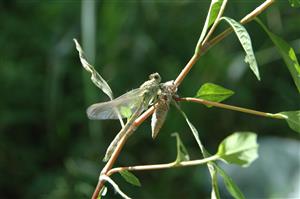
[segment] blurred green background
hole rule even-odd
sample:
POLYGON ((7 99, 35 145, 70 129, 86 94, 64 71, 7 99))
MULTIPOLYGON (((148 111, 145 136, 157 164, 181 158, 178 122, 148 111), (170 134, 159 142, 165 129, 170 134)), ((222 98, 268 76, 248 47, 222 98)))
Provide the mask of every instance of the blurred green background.
MULTIPOLYGON (((148 78, 149 73, 159 72, 164 81, 174 79, 192 55, 209 7, 209 1, 149 1, 129 1, 55 0, 51 1, 19 0, 0 0, 0 85, 1 93, 0 109, 0 198, 89 198, 97 182, 99 173, 104 164, 101 160, 107 147, 120 128, 118 121, 88 121, 85 111, 90 104, 108 100, 106 96, 90 82, 89 75, 82 68, 72 39, 77 38, 82 45, 90 61, 95 64, 97 70, 107 81, 117 96, 137 87, 148 78)), ((226 168, 248 198, 300 198, 299 192, 300 176, 300 151, 299 136, 287 127, 285 122, 214 108, 209 109, 198 104, 181 104, 184 110, 198 130, 203 143, 211 153, 215 153, 219 142, 235 131, 257 131, 261 146, 260 157, 250 168, 242 169, 230 166, 226 168)), ((262 78, 259 83, 243 61, 243 51, 237 39, 233 34, 207 52, 195 66, 180 87, 178 92, 180 96, 193 96, 201 85, 207 81, 219 84, 236 92, 226 103, 273 113, 291 110, 300 110, 300 96, 284 63, 268 38, 256 23, 252 22, 246 25, 253 42, 262 78)), ((156 140, 152 140, 150 130, 150 119, 146 121, 128 141, 117 162, 119 166, 170 162, 176 158, 175 139, 169 135, 178 131, 192 158, 201 158, 195 141, 184 120, 175 109, 171 108, 167 121, 156 140)), ((205 166, 195 167, 157 171, 135 172, 142 184, 141 188, 134 187, 127 183, 117 174, 113 177, 124 191, 134 198, 210 198, 210 180, 205 166)), ((279 1, 260 16, 273 32, 285 38, 295 49, 298 56, 300 51, 300 9, 291 8, 287 1, 279 1)), ((259 5, 262 1, 243 1, 229 1, 225 15, 238 20, 259 5)), ((107 198, 121 198, 110 187, 107 198)), ((221 191, 222 198, 230 198, 225 190, 221 191)), ((226 28, 227 24, 221 24, 217 32, 226 28)))

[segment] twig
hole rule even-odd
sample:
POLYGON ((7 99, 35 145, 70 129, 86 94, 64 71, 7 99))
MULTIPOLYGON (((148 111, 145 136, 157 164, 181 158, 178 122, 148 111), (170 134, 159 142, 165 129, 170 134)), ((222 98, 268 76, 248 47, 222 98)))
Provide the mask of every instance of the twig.
POLYGON ((132 199, 129 197, 122 191, 121 190, 117 184, 109 177, 106 175, 100 175, 99 181, 106 181, 110 183, 113 187, 116 192, 120 194, 123 198, 128 199, 132 199))
MULTIPOLYGON (((126 142, 127 138, 125 135, 119 142, 116 148, 112 154, 110 159, 108 161, 105 166, 102 170, 100 174, 100 176, 102 175, 106 175, 106 174, 113 166, 122 149, 126 142)), ((103 180, 101 180, 99 179, 98 183, 95 189, 93 194, 92 199, 97 199, 98 195, 104 184, 103 180)), ((129 127, 128 131, 133 131, 134 129, 134 122, 131 127, 129 127)))
POLYGON ((153 170, 166 169, 179 167, 192 166, 208 163, 208 162, 217 160, 219 157, 218 155, 214 155, 207 158, 197 160, 183 161, 178 163, 174 162, 162 164, 147 165, 143 165, 124 167, 120 167, 111 169, 107 174, 109 176, 110 176, 115 173, 126 170, 131 171, 149 170, 153 170))
MULTIPOLYGON (((231 29, 227 29, 222 33, 206 43, 203 44, 201 48, 201 54, 194 54, 192 57, 183 69, 174 82, 175 86, 178 87, 184 79, 194 65, 200 57, 200 55, 204 53, 206 51, 211 47, 222 40, 223 39, 231 32, 231 29)), ((107 163, 101 172, 101 174, 106 174, 111 169, 113 165, 120 153, 126 141, 126 139, 122 139, 119 143, 116 149, 107 163)), ((274 2, 274 0, 266 0, 266 1, 250 13, 244 17, 241 21, 241 23, 247 23, 252 20, 258 15, 262 12, 274 2)), ((134 122, 129 130, 133 130, 132 129, 137 127, 146 119, 152 114, 154 109, 153 106, 152 106, 137 119, 134 122)), ((99 180, 92 197, 92 199, 97 199, 98 195, 104 184, 103 180, 99 180)))
MULTIPOLYGON (((245 24, 251 21, 260 14, 272 4, 276 0, 266 0, 265 2, 248 14, 242 19, 240 21, 241 24, 245 24)), ((232 28, 229 28, 224 31, 209 41, 203 44, 201 50, 202 54, 203 53, 222 40, 232 32, 232 28)))
POLYGON ((229 105, 221 103, 209 101, 202 99, 187 97, 185 98, 177 98, 174 100, 179 101, 183 101, 199 103, 201 104, 213 106, 222 108, 236 111, 251 114, 266 117, 277 119, 286 119, 284 116, 284 115, 268 113, 254 110, 240 107, 229 105))
MULTIPOLYGON (((224 0, 222 3, 220 10, 220 12, 218 14, 217 18, 216 18, 214 23, 207 34, 202 43, 204 44, 207 43, 208 40, 212 34, 215 30, 220 21, 220 19, 224 12, 227 2, 227 0, 224 0)), ((198 51, 200 54, 201 52, 201 50, 198 51)), ((201 48, 201 46, 197 47, 200 48, 201 48)), ((197 53, 197 49, 196 51, 197 53)))
MULTIPOLYGON (((174 82, 176 86, 179 86, 180 84, 191 69, 196 62, 200 57, 202 55, 209 49, 216 44, 222 40, 232 32, 232 30, 233 29, 229 28, 224 31, 212 39, 206 42, 207 43, 202 43, 201 50, 198 51, 201 52, 193 55, 193 56, 188 63, 183 69, 174 82)), ((265 2, 255 9, 250 13, 246 15, 243 19, 240 20, 240 23, 245 24, 251 21, 262 12, 267 8, 273 3, 274 3, 274 0, 266 0, 265 2)))

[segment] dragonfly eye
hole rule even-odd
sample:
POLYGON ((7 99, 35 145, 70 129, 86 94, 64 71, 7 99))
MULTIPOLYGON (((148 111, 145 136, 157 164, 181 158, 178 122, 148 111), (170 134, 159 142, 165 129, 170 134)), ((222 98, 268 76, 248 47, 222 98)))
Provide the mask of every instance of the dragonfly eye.
POLYGON ((153 73, 155 74, 151 74, 149 77, 150 79, 154 79, 160 81, 161 79, 160 75, 157 73, 153 73))

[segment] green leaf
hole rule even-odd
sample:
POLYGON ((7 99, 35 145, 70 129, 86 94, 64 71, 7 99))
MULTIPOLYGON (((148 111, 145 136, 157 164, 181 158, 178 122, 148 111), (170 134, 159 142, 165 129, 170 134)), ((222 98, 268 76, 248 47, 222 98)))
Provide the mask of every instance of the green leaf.
POLYGON ((217 17, 221 7, 223 0, 212 0, 210 6, 207 17, 199 39, 198 43, 201 43, 203 40, 206 34, 208 29, 214 22, 217 17))
POLYGON ((223 19, 230 24, 237 36, 243 48, 246 53, 245 60, 246 63, 248 63, 251 69, 254 73, 256 76, 258 80, 260 80, 260 76, 258 68, 257 63, 253 50, 252 46, 251 39, 247 31, 242 24, 241 24, 233 19, 232 19, 228 17, 224 17, 220 18, 223 19))
POLYGON ((292 7, 296 8, 300 7, 300 0, 289 0, 289 2, 291 6, 292 7))
POLYGON ((207 164, 210 174, 212 182, 211 182, 212 184, 211 199, 218 199, 222 198, 220 196, 218 184, 218 178, 217 171, 215 167, 215 164, 213 163, 207 163, 207 164))
POLYGON ((103 186, 99 193, 98 197, 97 198, 97 199, 101 199, 103 197, 101 196, 105 196, 107 192, 107 187, 105 186, 103 186))
POLYGON ((182 114, 186 121, 189 127, 193 134, 194 138, 195 138, 198 145, 202 152, 202 153, 206 153, 206 152, 203 145, 202 144, 200 140, 198 131, 197 130, 194 126, 189 120, 187 116, 182 110, 178 104, 177 102, 174 102, 175 107, 176 107, 181 114, 182 114))
MULTIPOLYGON (((195 97, 198 98, 208 100, 208 101, 219 102, 223 101, 233 95, 234 93, 233 91, 225 88, 221 86, 211 83, 205 83, 205 84, 201 86, 197 93, 195 97)), ((209 106, 207 107, 212 107, 210 106, 209 106)))
POLYGON ((285 41, 279 37, 268 30, 266 26, 262 23, 262 21, 257 18, 255 19, 269 36, 272 41, 276 47, 283 59, 292 77, 297 88, 299 93, 300 93, 300 66, 295 53, 294 49, 285 41))
POLYGON ((119 172, 122 177, 129 183, 135 186, 141 187, 141 184, 138 178, 132 173, 127 170, 124 170, 119 172))
POLYGON ((218 149, 217 155, 225 162, 229 164, 236 164, 245 167, 250 165, 258 156, 257 149, 258 151, 257 136, 255 133, 249 132, 237 132, 233 134, 224 139, 219 146, 218 149))
POLYGON ((238 187, 234 182, 231 177, 227 175, 225 171, 216 164, 214 164, 214 165, 218 172, 222 177, 224 181, 224 183, 226 187, 226 188, 233 198, 238 199, 245 199, 245 197, 238 187))
POLYGON ((100 75, 91 64, 89 64, 80 45, 76 39, 73 39, 76 45, 76 48, 79 54, 80 60, 82 64, 82 65, 85 69, 86 70, 91 73, 91 79, 94 84, 99 88, 107 95, 108 95, 110 99, 113 99, 113 94, 111 89, 108 84, 100 75))
POLYGON ((182 142, 178 133, 174 133, 171 135, 176 137, 177 155, 175 162, 175 163, 179 163, 183 161, 186 161, 190 160, 189 154, 188 153, 183 143, 182 142))
POLYGON ((284 115, 287 122, 290 128, 295 131, 299 133, 300 133, 300 110, 298 111, 293 111, 285 112, 281 112, 278 114, 284 115))
POLYGON ((120 112, 123 117, 130 118, 132 114, 132 112, 130 108, 125 106, 121 106, 120 111, 120 112))
MULTIPOLYGON (((205 158, 211 155, 206 151, 206 150, 202 144, 200 138, 199 139, 199 134, 197 130, 194 126, 189 120, 185 113, 182 110, 178 104, 178 103, 175 102, 174 104, 180 113, 182 114, 191 130, 196 141, 202 153, 205 158)), ((216 172, 212 164, 213 163, 207 163, 208 168, 212 179, 212 188, 211 197, 214 199, 220 199, 217 177, 216 172)))

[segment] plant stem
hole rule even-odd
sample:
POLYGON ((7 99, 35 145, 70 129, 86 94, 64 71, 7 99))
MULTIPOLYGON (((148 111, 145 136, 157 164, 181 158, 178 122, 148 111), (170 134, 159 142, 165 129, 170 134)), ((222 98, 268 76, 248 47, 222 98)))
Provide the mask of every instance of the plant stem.
MULTIPOLYGON (((174 82, 175 86, 178 87, 184 79, 194 65, 200 57, 201 55, 211 47, 222 40, 223 39, 231 32, 231 29, 230 29, 225 30, 225 31, 206 43, 204 43, 201 47, 201 54, 194 54, 192 57, 180 73, 174 82)), ((126 141, 126 139, 122 139, 119 143, 116 149, 107 163, 101 172, 101 174, 107 174, 110 170, 115 162, 121 151, 126 141)), ((252 20, 258 15, 271 5, 275 1, 273 0, 266 0, 266 1, 250 13, 244 17, 241 21, 241 23, 247 23, 252 20)), ((131 130, 137 127, 146 119, 153 113, 154 107, 152 106, 137 119, 135 121, 132 125, 132 128, 128 129, 131 130)), ((99 180, 92 197, 92 199, 97 199, 98 195, 104 184, 103 180, 99 180)))
MULTIPOLYGON (((265 2, 248 14, 242 19, 240 21, 241 24, 245 24, 251 21, 266 9, 273 3, 276 1, 274 0, 266 0, 265 2)), ((232 28, 229 28, 224 31, 209 41, 208 40, 205 44, 204 42, 201 49, 202 54, 213 46, 217 43, 224 39, 226 37, 233 31, 232 28)))
MULTIPOLYGON (((212 39, 208 41, 202 43, 200 50, 196 50, 197 53, 195 53, 183 69, 176 79, 174 83, 177 87, 178 87, 189 72, 196 62, 200 57, 202 55, 209 49, 216 44, 222 40, 232 32, 232 28, 229 28, 224 31, 212 39)), ((266 0, 265 2, 248 14, 242 19, 241 18, 240 23, 245 24, 251 21, 257 16, 261 13, 273 3, 274 3, 274 0, 266 0)))
MULTIPOLYGON (((224 0, 222 3, 220 10, 218 14, 217 18, 216 18, 214 23, 207 34, 202 43, 203 44, 207 43, 208 40, 212 34, 215 30, 220 21, 220 19, 224 12, 227 2, 227 0, 224 0)), ((196 53, 199 52, 197 53, 201 53, 201 46, 197 46, 196 49, 197 47, 196 53)))
POLYGON ((285 119, 285 117, 279 114, 275 114, 258 111, 250 109, 234 106, 221 103, 215 102, 210 101, 202 99, 187 97, 185 98, 176 98, 176 101, 183 101, 199 103, 201 104, 213 106, 222 108, 236 111, 251 114, 266 117, 277 119, 285 119))
POLYGON ((131 166, 125 167, 120 167, 111 169, 107 174, 109 176, 115 173, 126 170, 131 171, 151 170, 153 170, 166 169, 180 167, 193 166, 207 163, 211 161, 217 160, 220 157, 216 155, 214 155, 207 158, 197 160, 183 161, 178 163, 174 162, 162 164, 146 165, 131 166))

